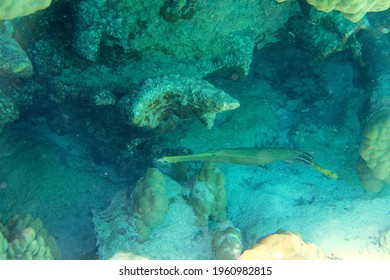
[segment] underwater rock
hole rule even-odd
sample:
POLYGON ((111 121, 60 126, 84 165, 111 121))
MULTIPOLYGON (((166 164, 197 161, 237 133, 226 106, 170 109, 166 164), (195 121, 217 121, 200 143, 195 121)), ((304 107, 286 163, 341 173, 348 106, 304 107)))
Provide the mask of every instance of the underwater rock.
POLYGON ((190 0, 165 0, 163 5, 160 11, 161 16, 168 22, 175 22, 179 20, 180 19, 190 19, 193 17, 194 13, 194 6, 197 2, 198 1, 190 0))
POLYGON ((96 61, 98 57, 100 48, 100 44, 106 28, 106 24, 114 20, 109 14, 107 9, 107 1, 83 0, 77 3, 78 7, 77 12, 78 13, 76 29, 73 48, 77 54, 91 61, 96 61))
POLYGON ((33 218, 29 215, 21 217, 16 215, 8 219, 5 224, 0 223, 0 259, 36 260, 44 260, 59 259, 61 254, 54 238, 48 235, 47 231, 44 228, 41 220, 33 218))
POLYGON ((50 6, 52 0, 14 0, 10 1, 4 0, 0 2, 0 20, 8 20, 23 16, 29 15, 35 13, 35 12, 46 8, 50 6))
POLYGON ((235 109, 239 106, 239 102, 223 91, 215 87, 206 81, 177 75, 169 75, 160 77, 147 79, 139 90, 136 97, 129 95, 122 98, 118 103, 119 109, 125 122, 134 126, 154 128, 162 127, 168 123, 176 120, 176 118, 185 119, 196 117, 208 128, 212 128, 217 113, 235 109))
POLYGON ((209 74, 222 70, 226 72, 239 72, 244 76, 249 73, 250 65, 254 46, 260 47, 272 42, 279 40, 275 31, 281 28, 290 16, 299 14, 297 3, 291 3, 288 9, 282 9, 272 0, 238 1, 228 0, 206 0, 198 1, 186 0, 174 1, 168 0, 156 5, 156 1, 151 0, 132 2, 121 0, 115 2, 100 0, 85 0, 77 2, 76 29, 72 42, 74 51, 82 58, 99 64, 82 64, 83 71, 70 73, 72 79, 77 80, 82 74, 86 77, 100 73, 104 79, 99 79, 99 83, 114 81, 119 84, 124 80, 135 85, 146 78, 178 73, 184 76, 202 78, 209 74), (122 80, 115 80, 113 73, 122 75, 122 80), (110 67, 111 71, 107 72, 102 65, 110 67))
POLYGON ((30 77, 33 73, 33 69, 32 64, 30 60, 24 51, 16 41, 11 38, 0 35, 0 76, 8 78, 23 78, 30 77))
POLYGON ((58 51, 49 41, 43 40, 39 40, 34 43, 33 47, 28 50, 28 52, 34 66, 35 73, 42 77, 49 77, 56 76, 61 74, 64 66, 64 60, 60 55, 58 51))
POLYGON ((314 244, 304 242, 300 235, 296 233, 287 232, 283 230, 279 230, 274 233, 259 239, 256 245, 249 249, 243 252, 239 259, 242 260, 321 260, 325 259, 325 254, 314 244))
POLYGON ((92 86, 87 86, 80 84, 63 82, 59 79, 53 79, 49 80, 48 84, 51 94, 52 99, 56 102, 60 104, 64 102, 75 101, 79 101, 89 105, 100 106, 115 105, 116 101, 116 97, 111 89, 105 88, 100 88, 92 86))
POLYGON ((17 108, 14 103, 9 97, 5 95, 0 91, 0 133, 5 125, 14 121, 19 117, 19 113, 17 108))
POLYGON ((361 29, 370 29, 371 27, 367 19, 363 19, 357 23, 353 23, 345 20, 340 14, 325 14, 311 8, 305 15, 304 17, 291 17, 283 28, 280 33, 286 40, 287 44, 294 46, 299 49, 304 48, 307 52, 312 54, 316 58, 321 59, 325 59, 333 54, 348 50, 355 58, 357 60, 361 59, 360 46, 354 35, 361 29))

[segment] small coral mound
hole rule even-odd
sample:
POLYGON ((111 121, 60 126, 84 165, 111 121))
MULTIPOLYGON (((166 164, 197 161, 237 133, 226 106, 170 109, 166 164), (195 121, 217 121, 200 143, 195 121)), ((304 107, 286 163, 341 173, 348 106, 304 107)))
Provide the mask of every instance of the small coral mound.
POLYGON ((60 251, 54 238, 48 235, 47 231, 43 227, 42 221, 39 219, 34 219, 29 215, 24 217, 14 216, 8 219, 5 224, 0 223, 0 259, 39 260, 60 259, 60 251))
POLYGON ((227 200, 227 194, 224 186, 225 182, 224 175, 214 162, 205 162, 198 174, 197 181, 191 191, 190 198, 190 202, 198 219, 196 223, 197 226, 201 226, 206 225, 209 219, 216 222, 222 222, 226 220, 227 216, 226 210, 227 200))
POLYGON ((226 229, 222 230, 217 230, 214 234, 212 240, 212 246, 214 253, 214 259, 221 260, 233 260, 238 259, 242 251, 242 235, 239 229, 235 228, 234 226, 230 225, 226 229))
POLYGON ((17 17, 29 15, 35 13, 35 12, 46 8, 50 6, 52 0, 2 0, 0 3, 0 20, 8 20, 13 19, 17 17))
POLYGON ((132 209, 136 216, 135 225, 137 232, 145 238, 149 236, 153 227, 163 223, 165 217, 168 210, 168 195, 166 189, 166 182, 163 174, 156 169, 152 168, 147 170, 146 174, 138 181, 132 195, 133 205, 132 209))
MULTIPOLYGON (((390 0, 306 0, 309 4, 313 6, 317 9, 324 12, 330 12, 334 10, 340 11, 344 16, 344 17, 353 22, 357 22, 368 12, 373 12, 384 11, 390 7, 390 0)), ((284 2, 289 0, 277 0, 277 2, 284 2)))
POLYGON ((123 97, 119 102, 119 107, 125 122, 136 126, 153 128, 162 127, 167 123, 174 121, 178 118, 185 119, 196 117, 210 129, 213 125, 217 113, 238 108, 240 103, 222 90, 218 89, 206 81, 177 75, 169 75, 155 78, 147 79, 140 89, 136 98, 129 96, 123 97))
MULTIPOLYGON (((367 167, 374 177, 378 180, 384 182, 390 182, 390 110, 384 109, 373 114, 369 119, 363 131, 359 152, 367 167)), ((371 184, 363 184, 367 181, 362 180, 363 186, 370 191, 378 191, 381 189, 376 182, 376 187, 371 184)), ((364 176, 368 171, 361 167, 357 168, 360 178, 364 178, 364 176)))
POLYGON ((276 232, 266 236, 258 240, 258 243, 250 249, 244 251, 240 258, 242 260, 313 260, 318 260, 325 259, 325 255, 316 245, 309 243, 305 243, 299 234, 295 233, 287 232, 283 230, 279 230, 276 232))

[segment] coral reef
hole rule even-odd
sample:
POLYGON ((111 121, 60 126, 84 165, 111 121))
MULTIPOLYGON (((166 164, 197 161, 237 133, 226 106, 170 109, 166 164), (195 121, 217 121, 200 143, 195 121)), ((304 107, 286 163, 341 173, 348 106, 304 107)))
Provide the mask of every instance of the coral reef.
POLYGON ((47 259, 45 260, 54 259, 60 259, 60 251, 54 238, 48 235, 47 231, 43 227, 42 221, 39 219, 35 219, 28 215, 23 217, 15 216, 9 218, 5 224, 0 223, 0 259, 25 259, 29 260, 34 259, 47 259))
POLYGON ((215 87, 206 81, 177 75, 169 75, 160 77, 147 79, 139 90, 136 97, 129 95, 124 97, 119 101, 118 105, 125 122, 136 126, 153 128, 162 127, 168 123, 175 122, 177 118, 184 119, 196 117, 209 128, 212 128, 217 113, 235 109, 239 106, 239 102, 223 91, 215 87))
POLYGON ((225 180, 224 175, 214 162, 204 162, 197 176, 197 181, 191 191, 190 202, 198 219, 196 225, 201 226, 206 225, 209 219, 218 222, 222 222, 226 220, 227 216, 226 210, 227 198, 225 187, 225 180))
POLYGON ((157 169, 151 168, 145 174, 137 183, 132 195, 132 210, 137 218, 134 223, 139 234, 146 238, 150 235, 152 228, 163 223, 163 222, 168 210, 168 195, 166 191, 166 184, 164 176, 157 169))
POLYGON ((258 240, 258 243, 251 248, 243 252, 239 259, 242 260, 320 260, 325 259, 325 255, 316 245, 309 243, 305 243, 299 234, 295 233, 287 232, 283 230, 279 230, 276 232, 266 236, 258 240))
POLYGON ((46 8, 50 6, 52 0, 2 0, 0 4, 0 20, 8 20, 23 16, 29 15, 35 13, 35 12, 46 8))

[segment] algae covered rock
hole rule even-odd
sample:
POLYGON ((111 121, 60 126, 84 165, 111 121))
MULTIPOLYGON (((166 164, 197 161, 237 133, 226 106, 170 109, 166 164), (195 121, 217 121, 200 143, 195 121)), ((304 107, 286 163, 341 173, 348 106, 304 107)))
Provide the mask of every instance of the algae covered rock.
MULTIPOLYGON (((277 30, 282 27, 289 17, 298 14, 299 6, 295 3, 289 3, 287 9, 280 8, 274 0, 256 0, 252 1, 240 0, 200 0, 134 1, 120 0, 116 1, 94 0, 77 1, 75 17, 76 26, 72 46, 75 52, 87 61, 102 62, 116 69, 110 73, 120 73, 123 79, 114 81, 119 84, 124 80, 135 84, 147 78, 172 74, 178 74, 198 78, 202 78, 209 74, 220 71, 229 75, 234 72, 242 76, 248 75, 254 47, 259 47, 278 40, 277 30)), ((95 64, 91 64, 88 68, 81 71, 77 75, 89 76, 97 71, 107 76, 97 82, 107 82, 111 74, 95 64)))
POLYGON ((14 121, 18 118, 19 114, 18 110, 14 103, 12 99, 7 96, 0 91, 0 133, 5 125, 14 121))
POLYGON ((147 79, 143 84, 135 97, 131 95, 126 96, 120 100, 118 105, 123 117, 124 121, 135 126, 153 128, 162 127, 170 122, 174 122, 178 119, 186 119, 196 117, 208 128, 212 128, 217 113, 238 108, 240 103, 224 91, 215 87, 206 81, 177 75, 168 75, 160 77, 147 79))
POLYGON ((33 72, 32 64, 30 60, 24 51, 16 41, 9 37, 4 36, 0 35, 0 76, 10 78, 23 78, 31 76, 33 72))

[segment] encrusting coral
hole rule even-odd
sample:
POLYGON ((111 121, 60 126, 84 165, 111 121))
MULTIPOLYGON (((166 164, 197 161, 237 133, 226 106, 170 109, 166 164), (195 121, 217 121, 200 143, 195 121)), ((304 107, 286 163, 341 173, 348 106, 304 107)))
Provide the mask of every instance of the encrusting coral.
POLYGON ((154 128, 161 127, 170 122, 176 122, 177 118, 182 119, 187 119, 196 117, 209 128, 212 128, 217 113, 238 108, 240 103, 222 90, 215 87, 206 81, 198 79, 176 75, 167 75, 160 77, 152 78, 148 79, 144 82, 135 98, 131 95, 123 97, 119 102, 119 108, 125 122, 136 126, 154 128))
POLYGON ((39 219, 34 219, 29 215, 21 217, 15 215, 7 220, 5 224, 0 223, 0 259, 41 260, 59 259, 61 254, 54 238, 48 235, 47 231, 43 227, 42 221, 39 219))
POLYGON ((16 18, 16 17, 25 16, 35 13, 35 12, 46 8, 50 6, 52 0, 2 0, 0 3, 0 20, 8 20, 16 18))
POLYGON ((168 195, 166 189, 166 182, 163 174, 155 168, 149 168, 145 174, 137 183, 132 195, 133 204, 132 209, 137 218, 134 223, 138 233, 145 238, 149 236, 153 227, 163 223, 166 214, 168 210, 168 195))
MULTIPOLYGON (((368 12, 373 12, 384 11, 390 7, 390 0, 306 0, 309 4, 313 6, 317 9, 324 12, 330 12, 333 10, 337 10, 341 12, 344 16, 344 17, 353 22, 357 22, 368 12)), ((275 0, 278 2, 284 2, 290 0, 275 0)))

